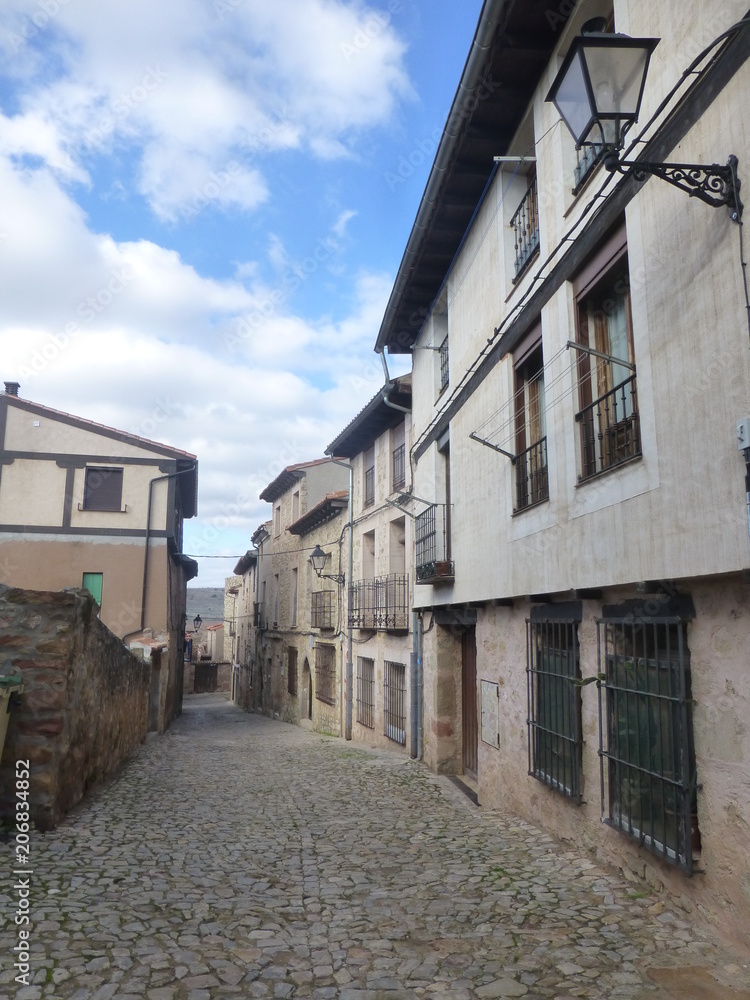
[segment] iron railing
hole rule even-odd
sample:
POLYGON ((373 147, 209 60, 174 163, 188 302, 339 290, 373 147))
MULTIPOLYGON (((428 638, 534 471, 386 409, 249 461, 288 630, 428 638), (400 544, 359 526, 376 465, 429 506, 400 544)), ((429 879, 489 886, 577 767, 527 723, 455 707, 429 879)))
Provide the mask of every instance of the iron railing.
POLYGON ((439 348, 440 368, 440 390, 442 391, 449 383, 449 337, 446 335, 439 348))
POLYGON ((445 504, 432 504, 415 518, 416 583, 432 583, 438 581, 448 582, 454 578, 454 566, 450 558, 449 522, 450 516, 450 506, 445 504))
POLYGON ((539 248, 540 238, 537 190, 537 180, 534 176, 519 206, 511 220, 510 225, 514 232, 515 248, 515 282, 521 274, 539 248))
POLYGON ((365 470, 365 473, 364 506, 369 506, 375 503, 375 470, 373 466, 365 470))
POLYGON ((549 493, 547 462, 547 440, 545 436, 515 457, 514 461, 516 474, 516 511, 522 510, 532 505, 548 499, 549 493))
POLYGON ((581 146, 581 148, 576 150, 576 165, 574 169, 574 179, 573 194, 577 194, 584 182, 589 176, 600 160, 603 149, 601 145, 594 145, 581 146))
POLYGON ((377 630, 408 630, 409 618, 409 575, 390 574, 386 576, 365 580, 356 581, 349 586, 349 607, 348 622, 350 627, 377 630))
POLYGON ((393 464, 392 471, 392 475, 393 481, 392 486, 394 490, 398 489, 404 486, 406 481, 405 464, 405 445, 402 444, 394 448, 392 459, 393 464))
POLYGON ((576 622, 534 622, 527 619, 527 683, 529 774, 566 796, 581 801, 581 764, 582 744, 580 687, 576 683, 580 673, 576 622))
POLYGON ((405 664, 385 660, 384 665, 384 736, 405 746, 406 740, 406 671, 405 664))
POLYGON ((335 692, 335 649, 334 645, 316 644, 315 649, 315 687, 316 699, 330 705, 335 705, 336 701, 335 692))
POLYGON ((699 849, 697 810, 697 777, 693 741, 691 685, 686 623, 678 618, 640 618, 632 616, 598 621, 599 671, 599 712, 602 820, 637 841, 640 845, 691 874, 693 869, 693 851, 699 849))
POLYGON ((357 722, 369 728, 374 728, 374 660, 370 658, 358 657, 357 684, 357 722))
POLYGON ((582 470, 579 481, 621 464, 641 454, 641 444, 636 386, 636 375, 634 374, 578 412, 575 418, 581 425, 581 442, 582 470))
POLYGON ((331 629, 335 627, 334 616, 334 591, 320 591, 315 592, 311 596, 311 627, 321 629, 331 629))

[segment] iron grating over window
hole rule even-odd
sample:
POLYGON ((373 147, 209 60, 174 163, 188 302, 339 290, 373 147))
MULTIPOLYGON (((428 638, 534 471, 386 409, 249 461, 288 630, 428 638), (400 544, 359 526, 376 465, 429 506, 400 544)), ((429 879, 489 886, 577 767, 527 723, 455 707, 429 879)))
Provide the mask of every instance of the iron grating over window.
POLYGON ((357 722, 371 729, 374 729, 374 660, 370 658, 358 657, 357 686, 357 722))
POLYGON ((122 504, 123 476, 124 469, 120 468, 98 467, 86 467, 85 474, 83 509, 95 511, 121 511, 122 504))
POLYGON ((335 694, 335 646, 326 644, 315 644, 315 684, 317 700, 324 702, 330 705, 335 705, 336 701, 335 694))
POLYGON ((697 779, 693 738, 690 664, 687 643, 687 623, 680 618, 631 616, 598 620, 600 738, 602 820, 636 840, 642 846, 691 875, 693 868, 693 851, 699 848, 697 809, 697 779))
POLYGON ((287 683, 288 693, 293 696, 296 696, 298 691, 298 656, 296 648, 292 647, 287 647, 287 683))
POLYGON ((580 675, 577 621, 537 621, 527 620, 527 677, 529 774, 571 799, 581 802, 581 765, 582 745, 580 685, 575 684, 580 675))
POLYGON ((384 733, 386 737, 402 745, 406 745, 406 671, 405 664, 385 660, 384 667, 384 733))
POLYGON ((537 193, 537 179, 534 175, 522 200, 511 221, 510 225, 514 232, 515 256, 514 268, 515 272, 514 283, 518 280, 539 249, 540 241, 539 216, 537 193))
POLYGON ((402 488, 405 484, 406 480, 405 465, 405 445, 401 444, 394 448, 392 459, 393 467, 392 471, 393 475, 393 490, 402 488))
POLYGON ((440 390, 442 391, 449 383, 449 338, 447 335, 442 342, 439 349, 440 367, 440 390))
POLYGON ((320 591, 314 592, 311 596, 311 627, 321 629, 334 629, 333 598, 333 591, 320 591))
POLYGON ((401 631, 408 631, 409 621, 409 604, 410 592, 408 575, 391 574, 386 576, 353 582, 349 588, 349 607, 348 622, 350 626, 363 629, 401 631))

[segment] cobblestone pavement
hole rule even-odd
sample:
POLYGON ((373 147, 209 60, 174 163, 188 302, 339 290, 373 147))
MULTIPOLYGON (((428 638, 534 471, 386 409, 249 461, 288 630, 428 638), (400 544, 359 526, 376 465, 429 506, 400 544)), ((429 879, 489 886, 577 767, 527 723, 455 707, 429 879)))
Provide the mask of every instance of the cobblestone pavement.
MULTIPOLYGON (((357 1000, 540 998, 631 998, 745 998, 750 971, 694 932, 685 920, 527 824, 478 810, 446 779, 432 776, 423 765, 245 713, 215 694, 186 699, 185 712, 170 732, 140 747, 114 782, 97 792, 54 833, 33 835, 31 986, 17 986, 8 956, 16 940, 13 924, 2 932, 0 996, 86 1000, 210 1000, 231 996, 357 1000)), ((9 847, 2 845, 2 863, 10 863, 9 847)), ((7 915, 11 900, 6 893, 1 906, 7 915)))

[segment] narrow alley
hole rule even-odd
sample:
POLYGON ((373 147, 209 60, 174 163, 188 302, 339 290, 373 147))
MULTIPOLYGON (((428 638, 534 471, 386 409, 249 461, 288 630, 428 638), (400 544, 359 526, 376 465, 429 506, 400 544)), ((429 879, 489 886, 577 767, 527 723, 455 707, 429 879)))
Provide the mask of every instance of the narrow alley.
MULTIPOLYGON (((31 985, 18 987, 6 963, 0 978, 2 996, 88 1000, 210 1000, 229 996, 365 1000, 446 997, 456 1000, 523 996, 529 999, 747 998, 748 968, 697 933, 683 915, 629 882, 623 882, 529 825, 477 809, 446 779, 433 776, 423 765, 244 712, 216 694, 186 698, 185 711, 170 732, 141 746, 114 781, 92 795, 55 832, 31 837, 31 985)), ((15 928, 4 931, 2 954, 12 954, 15 928)))

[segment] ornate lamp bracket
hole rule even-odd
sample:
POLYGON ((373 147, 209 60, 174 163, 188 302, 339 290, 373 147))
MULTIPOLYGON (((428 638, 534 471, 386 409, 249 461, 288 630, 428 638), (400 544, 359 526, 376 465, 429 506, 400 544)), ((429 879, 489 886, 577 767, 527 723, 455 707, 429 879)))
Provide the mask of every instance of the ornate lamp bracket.
POLYGON ((734 154, 730 156, 726 165, 713 164, 709 166, 673 163, 656 163, 641 161, 619 160, 616 151, 604 154, 602 159, 607 170, 633 176, 635 180, 642 181, 652 175, 657 176, 687 193, 714 207, 728 207, 733 221, 740 223, 743 210, 743 204, 739 195, 741 183, 737 173, 738 159, 734 154))

